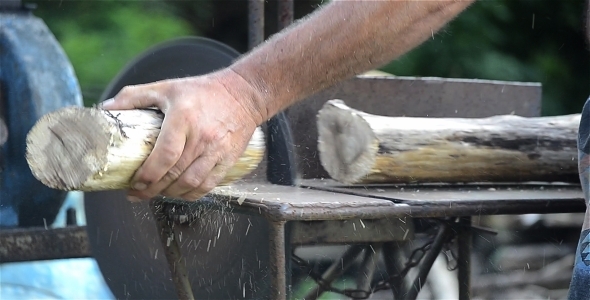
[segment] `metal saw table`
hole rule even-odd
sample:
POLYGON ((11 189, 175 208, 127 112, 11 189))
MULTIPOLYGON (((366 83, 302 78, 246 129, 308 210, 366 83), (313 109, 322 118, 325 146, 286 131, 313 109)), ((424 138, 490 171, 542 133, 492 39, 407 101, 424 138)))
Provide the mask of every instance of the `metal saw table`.
MULTIPOLYGON (((446 184, 414 185, 399 185, 395 186, 379 185, 357 187, 343 186, 329 180, 304 180, 299 187, 258 184, 245 184, 234 186, 230 192, 219 193, 221 197, 232 195, 229 202, 236 211, 251 214, 258 214, 267 220, 271 226, 270 236, 272 299, 285 299, 288 293, 287 272, 284 266, 288 266, 291 258, 289 250, 291 243, 305 239, 297 229, 305 222, 340 221, 349 220, 348 229, 351 235, 363 236, 363 229, 369 230, 367 225, 376 220, 398 219, 397 226, 407 224, 411 218, 458 218, 465 226, 455 234, 459 234, 459 255, 460 299, 469 299, 469 260, 471 235, 470 216, 504 214, 582 212, 585 208, 584 201, 579 186, 568 184, 551 184, 539 183, 517 184, 477 184, 455 185, 446 184), (238 199, 247 195, 243 202, 238 203, 238 199)), ((414 277, 409 283, 398 282, 398 287, 390 285, 401 299, 410 299, 414 277)), ((392 236, 382 233, 380 235, 357 239, 356 243, 387 243, 392 236)), ((355 242, 355 237, 345 237, 349 241, 355 242)), ((440 251, 441 247, 429 249, 434 252, 440 251)), ((395 272, 395 266, 389 266, 391 272, 395 272)), ((441 229, 439 235, 449 234, 441 229)), ((398 253, 387 253, 394 256, 398 253)))

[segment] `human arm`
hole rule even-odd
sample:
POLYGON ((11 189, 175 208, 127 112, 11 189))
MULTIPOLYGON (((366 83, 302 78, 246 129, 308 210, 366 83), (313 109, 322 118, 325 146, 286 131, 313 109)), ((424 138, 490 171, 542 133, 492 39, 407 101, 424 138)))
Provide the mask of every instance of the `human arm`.
POLYGON ((435 34, 439 29, 474 1, 348 1, 344 0, 331 3, 273 37, 229 67, 252 85, 260 94, 255 100, 255 110, 260 111, 264 120, 301 99, 344 79, 378 67, 404 54, 435 34))
POLYGON ((403 54, 433 35, 441 27, 464 9, 473 1, 334 1, 270 39, 225 69, 203 76, 163 81, 125 88, 110 102, 103 105, 105 109, 127 109, 154 106, 158 107, 166 114, 160 135, 152 152, 133 178, 131 196, 144 199, 160 194, 188 199, 196 199, 215 187, 242 152, 255 127, 261 124, 278 112, 309 95, 344 79, 381 65, 403 54))

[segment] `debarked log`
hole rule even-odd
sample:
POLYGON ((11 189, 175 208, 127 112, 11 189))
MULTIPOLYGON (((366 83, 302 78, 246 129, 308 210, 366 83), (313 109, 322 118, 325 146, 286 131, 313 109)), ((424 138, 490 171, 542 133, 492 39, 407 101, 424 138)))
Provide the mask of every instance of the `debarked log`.
MULTIPOLYGON (((44 184, 52 188, 64 190, 99 191, 106 190, 127 189, 132 176, 152 151, 160 131, 164 115, 159 111, 151 109, 144 109, 109 111, 98 108, 67 107, 48 114, 40 118, 28 134, 26 141, 27 147, 26 158, 33 175, 44 184)), ((257 127, 246 149, 237 162, 227 173, 221 184, 225 185, 243 177, 255 169, 262 159, 265 149, 264 137, 261 130, 257 127)))
POLYGON ((332 178, 345 184, 364 183, 460 182, 564 181, 569 182, 578 182, 577 167, 577 133, 580 120, 580 114, 560 116, 527 118, 514 115, 504 115, 485 118, 442 118, 390 117, 368 114, 349 107, 341 100, 331 100, 326 103, 318 114, 318 146, 321 163, 332 178))

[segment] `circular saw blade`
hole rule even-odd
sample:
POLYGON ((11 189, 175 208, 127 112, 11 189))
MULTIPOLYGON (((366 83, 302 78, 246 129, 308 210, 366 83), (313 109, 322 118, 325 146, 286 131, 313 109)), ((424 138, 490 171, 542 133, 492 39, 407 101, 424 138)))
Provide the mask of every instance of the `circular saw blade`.
MULTIPOLYGON (((190 204, 192 213, 191 225, 175 225, 182 254, 187 267, 194 294, 197 299, 209 299, 260 298, 268 292, 268 280, 262 280, 268 273, 268 225, 261 217, 234 213, 211 199, 205 198, 198 202, 190 204)), ((88 234, 92 252, 109 287, 117 299, 173 299, 177 296, 153 217, 148 203, 132 203, 126 200, 125 191, 85 192, 85 207, 88 234)), ((228 66, 240 53, 220 43, 205 38, 183 38, 158 45, 146 51, 128 65, 111 83, 103 94, 102 99, 112 98, 123 86, 151 82, 164 79, 203 74, 228 66)))

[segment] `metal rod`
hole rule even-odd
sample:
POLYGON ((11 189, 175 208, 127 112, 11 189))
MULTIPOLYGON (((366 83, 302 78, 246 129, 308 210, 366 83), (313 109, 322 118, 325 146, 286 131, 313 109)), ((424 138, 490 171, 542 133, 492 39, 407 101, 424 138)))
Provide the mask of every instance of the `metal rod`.
POLYGON ((270 222, 269 243, 269 253, 271 277, 271 293, 270 298, 277 300, 287 299, 287 293, 286 260, 285 237, 285 222, 270 222))
POLYGON ((294 4, 293 0, 279 0, 278 3, 278 31, 280 31, 285 28, 289 26, 293 22, 294 18, 294 4))
MULTIPOLYGON (((341 276, 345 271, 351 267, 359 254, 361 253, 365 246, 361 245, 353 245, 348 248, 339 260, 335 261, 321 276, 322 282, 325 286, 331 284, 334 280, 341 276)), ((312 290, 303 298, 307 300, 313 300, 318 299, 321 294, 325 291, 323 287, 318 285, 312 290)))
POLYGON ((264 0, 249 0, 248 3, 248 48, 252 49, 264 41, 264 0))
MULTIPOLYGON (((357 290, 361 291, 365 291, 371 293, 371 285, 377 266, 378 260, 381 254, 382 250, 382 243, 375 243, 367 246, 364 253, 363 258, 359 272, 357 276, 357 290)), ((364 298, 364 294, 357 295, 353 294, 354 298, 364 298)))
POLYGON ((73 226, 62 228, 28 228, 6 229, 0 230, 0 263, 32 261, 59 259, 92 257, 92 255, 85 226, 73 226))
POLYGON ((180 300, 191 300, 195 299, 191 287, 186 267, 186 263, 182 262, 183 258, 173 228, 173 221, 169 220, 167 216, 163 212, 163 202, 158 199, 154 199, 150 204, 156 223, 157 230, 159 233, 160 239, 168 264, 177 293, 180 300))
POLYGON ((75 209, 71 207, 66 210, 66 226, 76 226, 77 224, 77 214, 76 209, 75 209))
POLYGON ((470 228, 472 221, 472 217, 468 216, 459 218, 460 230, 458 237, 458 271, 459 293, 459 300, 469 300, 471 297, 471 265, 472 233, 470 228))
POLYGON ((413 283, 411 286, 407 286, 407 291, 403 291, 403 295, 404 299, 416 299, 421 289, 425 282, 429 272, 436 259, 440 253, 444 245, 448 240, 448 238, 452 233, 450 225, 445 222, 441 222, 437 233, 432 244, 431 248, 427 251, 419 265, 417 267, 418 273, 413 281, 413 283))
POLYGON ((387 273, 390 277, 389 281, 394 298, 395 299, 402 299, 401 294, 402 286, 404 286, 404 281, 407 281, 407 277, 392 276, 395 274, 400 274, 404 268, 403 263, 406 259, 404 255, 403 244, 404 246, 407 242, 390 242, 384 243, 383 248, 383 253, 385 264, 387 269, 387 273))
POLYGON ((295 152, 293 148, 293 137, 287 119, 285 112, 280 112, 266 122, 267 128, 266 146, 267 150, 267 180, 272 184, 292 186, 296 185, 297 179, 295 156, 295 152))

